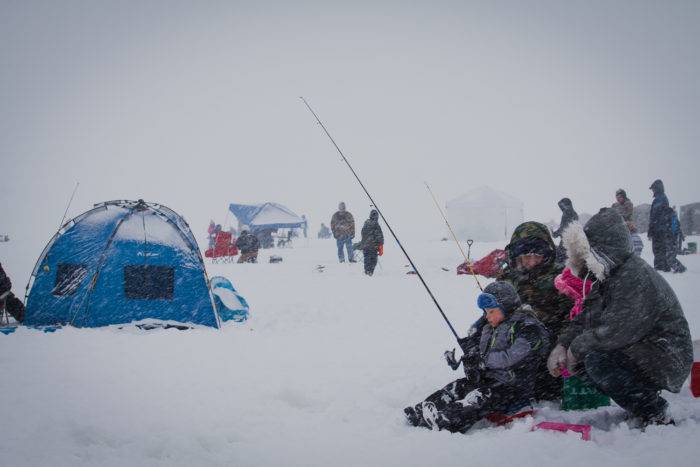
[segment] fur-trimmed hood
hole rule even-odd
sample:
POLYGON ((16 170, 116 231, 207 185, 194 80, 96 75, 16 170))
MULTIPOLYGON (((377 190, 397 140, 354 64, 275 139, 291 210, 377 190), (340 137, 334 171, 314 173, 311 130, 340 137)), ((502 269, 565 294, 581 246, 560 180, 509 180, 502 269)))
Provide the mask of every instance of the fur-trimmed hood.
POLYGON ((603 208, 583 226, 578 222, 571 223, 562 236, 567 253, 567 265, 576 276, 580 277, 586 270, 594 275, 596 279, 602 281, 609 277, 612 270, 626 261, 633 253, 633 247, 631 237, 622 217, 611 208, 603 208))

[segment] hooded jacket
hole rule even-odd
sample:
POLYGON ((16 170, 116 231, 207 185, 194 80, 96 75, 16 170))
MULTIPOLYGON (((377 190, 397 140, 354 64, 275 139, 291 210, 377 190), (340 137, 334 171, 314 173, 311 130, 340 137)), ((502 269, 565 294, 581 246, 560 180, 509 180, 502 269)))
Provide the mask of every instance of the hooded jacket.
POLYGON ((569 259, 568 265, 576 276, 594 276, 597 280, 583 303, 583 310, 559 337, 559 343, 568 348, 580 362, 590 352, 622 351, 657 387, 678 393, 689 372, 692 362, 693 352, 689 329, 680 304, 673 290, 661 275, 633 252, 630 234, 620 215, 610 208, 604 208, 583 227, 577 223, 571 225, 563 236, 569 259))
POLYGON ((578 215, 574 209, 571 200, 568 198, 563 198, 557 203, 562 212, 562 215, 559 228, 553 232, 553 237, 557 238, 561 235, 568 225, 572 222, 578 220, 578 215))
POLYGON ((560 294, 554 285, 554 278, 563 271, 563 266, 555 261, 555 247, 554 242, 546 226, 537 222, 526 222, 517 226, 512 235, 511 242, 506 247, 508 258, 508 266, 498 278, 509 282, 515 287, 522 302, 532 308, 535 317, 544 324, 552 335, 556 336, 564 325, 568 321, 569 313, 574 304, 570 298, 560 294), (520 269, 517 265, 517 256, 529 252, 533 252, 543 255, 545 259, 539 266, 529 270, 520 269))
POLYGON ((361 231, 361 240, 358 245, 360 249, 376 251, 378 249, 379 245, 384 243, 383 233, 378 221, 378 213, 376 210, 372 210, 369 217, 365 222, 361 231))
POLYGON ((479 348, 484 376, 494 379, 502 383, 516 386, 529 393, 533 391, 535 382, 534 373, 548 351, 549 345, 549 336, 543 325, 533 316, 521 307, 521 301, 512 285, 506 282, 495 282, 490 284, 484 289, 484 293, 491 294, 496 298, 505 316, 504 320, 495 328, 488 324, 483 322, 479 342, 479 348))
POLYGON ((651 207, 649 221, 648 235, 652 237, 661 237, 670 233, 672 220, 671 211, 662 180, 655 180, 650 187, 653 192, 654 196, 651 207))
POLYGON ((236 242, 236 246, 241 252, 243 254, 251 253, 259 250, 260 247, 260 243, 257 237, 247 231, 242 231, 240 236, 236 242))

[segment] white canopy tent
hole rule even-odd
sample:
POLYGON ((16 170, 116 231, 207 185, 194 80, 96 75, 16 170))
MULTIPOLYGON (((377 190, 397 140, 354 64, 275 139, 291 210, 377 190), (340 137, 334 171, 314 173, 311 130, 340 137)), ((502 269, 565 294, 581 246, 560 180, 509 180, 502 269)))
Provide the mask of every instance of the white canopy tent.
POLYGON ((446 207, 448 219, 453 228, 458 239, 463 240, 471 239, 475 241, 492 241, 509 240, 511 234, 516 226, 523 222, 524 216, 524 206, 522 201, 510 195, 491 188, 487 186, 481 186, 447 202, 446 207))

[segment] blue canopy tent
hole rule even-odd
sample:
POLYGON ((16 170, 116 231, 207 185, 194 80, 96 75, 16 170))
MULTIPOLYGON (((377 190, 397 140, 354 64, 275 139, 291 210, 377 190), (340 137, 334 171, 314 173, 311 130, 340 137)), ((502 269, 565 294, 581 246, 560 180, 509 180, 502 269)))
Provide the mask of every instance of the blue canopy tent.
POLYGON ((306 221, 286 207, 276 203, 268 202, 263 204, 253 205, 236 204, 231 203, 228 208, 238 220, 243 224, 248 226, 251 232, 257 232, 261 230, 284 228, 302 228, 306 221))
POLYGON ((95 327, 146 320, 197 324, 220 328, 220 321, 197 244, 187 222, 166 206, 140 201, 113 201, 96 204, 94 208, 67 222, 51 240, 38 259, 27 287, 26 307, 24 324, 38 326, 68 324, 78 327, 95 327))

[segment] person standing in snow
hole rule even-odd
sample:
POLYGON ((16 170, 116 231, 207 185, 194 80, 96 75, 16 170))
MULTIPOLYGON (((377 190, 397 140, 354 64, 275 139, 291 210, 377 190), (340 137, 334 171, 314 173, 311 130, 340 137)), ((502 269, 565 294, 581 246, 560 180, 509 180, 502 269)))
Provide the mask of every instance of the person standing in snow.
POLYGON ((383 233, 378 221, 378 211, 371 210, 369 217, 365 222, 361 231, 361 240, 357 245, 353 245, 353 249, 360 249, 363 251, 364 265, 364 270, 365 274, 372 276, 375 268, 377 264, 379 252, 383 247, 384 240, 383 233))
MULTIPOLYGON (((558 202, 558 206, 562 212, 562 215, 559 228, 553 232, 553 238, 561 237, 562 234, 571 222, 578 220, 578 215, 574 209, 571 200, 565 197, 558 202)), ((562 263, 565 261, 565 250, 561 242, 560 243, 556 251, 556 260, 562 263)))
POLYGON ((257 258, 260 245, 258 238, 255 235, 251 234, 246 230, 242 230, 240 235, 236 242, 236 246, 240 251, 241 255, 236 263, 257 263, 257 258))
POLYGON ((568 225, 572 222, 578 220, 578 215, 574 209, 572 203, 570 199, 565 197, 558 202, 558 206, 562 212, 562 215, 559 228, 552 234, 554 238, 560 237, 568 225))
POLYGON ((582 227, 577 223, 566 236, 566 246, 569 260, 567 265, 577 277, 594 276, 596 281, 583 304, 583 310, 559 336, 557 342, 548 359, 548 369, 553 376, 559 376, 565 368, 572 374, 582 374, 600 390, 645 425, 652 423, 668 423, 667 403, 659 394, 662 389, 678 393, 690 371, 693 358, 693 350, 688 325, 680 304, 673 290, 659 273, 633 253, 630 234, 620 215, 610 208, 603 208, 582 227))
POLYGON ((549 349, 549 338, 544 326, 522 306, 517 293, 512 284, 497 281, 488 285, 477 299, 477 306, 483 310, 483 326, 479 336, 478 350, 465 355, 458 361, 454 354, 455 350, 445 352, 447 363, 455 370, 463 363, 465 377, 458 379, 432 394, 419 404, 403 409, 410 425, 454 432, 466 432, 475 423, 489 414, 500 414, 511 415, 528 407, 534 391, 536 370, 544 359, 549 349))
POLYGON ((654 196, 651 208, 649 222, 648 238, 652 241, 652 248, 654 256, 654 268, 661 271, 670 272, 683 272, 687 269, 678 261, 676 257, 672 232, 672 212, 665 191, 663 182, 657 178, 650 187, 654 196))
POLYGON ((308 237, 308 223, 307 219, 305 215, 300 216, 303 220, 302 229, 304 239, 308 237))
POLYGON ((349 263, 355 262, 353 252, 352 240, 355 235, 355 227, 354 218, 351 213, 346 210, 345 202, 339 202, 338 211, 332 216, 331 223, 331 230, 336 241, 338 257, 340 263, 345 262, 344 248, 346 249, 349 263))
POLYGON ((621 216, 629 228, 633 223, 633 218, 634 206, 631 200, 627 196, 625 189, 619 188, 615 194, 616 198, 616 202, 612 204, 612 208, 621 216))
POLYGON ((11 281, 0 264, 0 310, 4 309, 17 321, 21 323, 23 321, 25 308, 23 303, 11 292, 12 286, 11 281))
POLYGON ((329 228, 323 223, 322 222, 318 233, 317 236, 319 239, 323 239, 330 238, 331 236, 331 232, 329 228))

